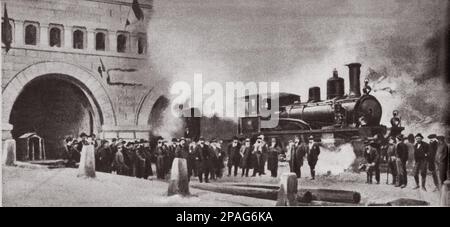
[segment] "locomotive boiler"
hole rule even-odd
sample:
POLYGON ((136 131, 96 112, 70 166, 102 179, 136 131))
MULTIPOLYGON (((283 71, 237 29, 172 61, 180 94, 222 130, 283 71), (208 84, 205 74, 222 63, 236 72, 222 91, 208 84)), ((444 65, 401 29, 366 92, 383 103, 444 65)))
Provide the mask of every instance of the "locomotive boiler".
POLYGON ((291 137, 294 135, 302 135, 318 137, 332 142, 361 140, 376 135, 386 133, 386 127, 380 124, 382 113, 382 107, 379 101, 373 96, 367 93, 361 94, 360 81, 361 67, 361 63, 352 63, 347 65, 349 70, 349 89, 348 94, 345 94, 345 81, 334 69, 332 77, 327 80, 327 86, 326 99, 322 101, 320 87, 310 87, 308 100, 301 103, 300 96, 294 94, 282 93, 274 95, 270 93, 264 101, 259 95, 253 95, 245 97, 246 106, 256 105, 257 112, 240 118, 238 128, 239 134, 247 136, 253 136, 259 134, 281 137, 291 137), (261 121, 274 116, 260 116, 259 111, 260 103, 266 105, 270 108, 270 98, 277 98, 279 101, 278 124, 275 128, 261 128, 261 121))

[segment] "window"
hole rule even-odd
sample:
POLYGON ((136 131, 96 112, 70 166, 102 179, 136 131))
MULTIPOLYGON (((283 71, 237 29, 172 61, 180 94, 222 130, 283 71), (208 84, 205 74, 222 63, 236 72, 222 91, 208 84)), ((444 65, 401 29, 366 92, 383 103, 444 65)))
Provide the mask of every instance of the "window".
POLYGON ((50 39, 49 43, 50 47, 61 47, 61 29, 57 27, 51 27, 50 30, 50 39))
POLYGON ((84 47, 84 32, 80 30, 75 30, 73 33, 73 48, 76 49, 83 49, 84 47))
POLYGON ((28 45, 37 45, 39 36, 38 24, 37 23, 29 22, 25 22, 25 44, 28 45))
POLYGON ((121 53, 125 53, 127 48, 126 49, 127 43, 127 36, 124 34, 119 34, 117 37, 117 52, 121 53))
POLYGON ((146 47, 146 41, 145 37, 141 36, 139 36, 138 39, 138 44, 137 42, 138 50, 138 54, 144 54, 146 50, 145 51, 146 47))
POLYGON ((96 50, 106 51, 105 50, 106 37, 105 33, 101 32, 98 32, 96 35, 96 47, 95 45, 96 50))

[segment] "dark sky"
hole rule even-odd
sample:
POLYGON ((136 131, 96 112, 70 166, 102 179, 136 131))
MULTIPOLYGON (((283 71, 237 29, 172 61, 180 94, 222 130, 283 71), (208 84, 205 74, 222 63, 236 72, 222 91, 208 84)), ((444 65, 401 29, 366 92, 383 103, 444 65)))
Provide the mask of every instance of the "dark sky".
POLYGON ((283 91, 294 92, 304 97, 307 93, 307 88, 314 85, 321 85, 323 93, 327 77, 331 76, 333 68, 337 68, 341 76, 347 78, 348 73, 344 65, 357 60, 363 64, 362 73, 366 74, 368 67, 376 68, 386 64, 385 55, 392 46, 392 40, 420 50, 424 42, 443 24, 447 1, 443 0, 382 0, 219 0, 154 0, 154 13, 149 27, 150 51, 153 67, 162 74, 171 78, 173 82, 180 80, 189 81, 195 72, 203 74, 206 80, 227 81, 279 81, 283 91))

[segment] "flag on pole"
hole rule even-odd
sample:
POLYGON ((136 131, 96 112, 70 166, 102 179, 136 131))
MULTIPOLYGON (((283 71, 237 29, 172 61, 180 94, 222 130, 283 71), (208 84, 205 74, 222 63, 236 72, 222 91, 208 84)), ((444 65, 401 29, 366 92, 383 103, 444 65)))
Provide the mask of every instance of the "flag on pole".
POLYGON ((127 18, 125 27, 134 23, 138 21, 142 21, 144 19, 144 15, 143 11, 140 6, 138 2, 138 0, 133 0, 131 10, 128 14, 128 18, 127 18))
POLYGON ((10 50, 12 41, 12 27, 10 23, 10 20, 8 16, 6 5, 6 2, 4 5, 4 13, 2 25, 2 42, 4 43, 6 51, 7 54, 9 50, 10 50))

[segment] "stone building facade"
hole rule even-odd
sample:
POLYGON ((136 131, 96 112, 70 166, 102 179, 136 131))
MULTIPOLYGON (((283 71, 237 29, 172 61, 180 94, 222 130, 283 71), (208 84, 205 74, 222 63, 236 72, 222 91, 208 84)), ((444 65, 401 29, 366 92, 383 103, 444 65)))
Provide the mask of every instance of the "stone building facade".
POLYGON ((16 138, 22 134, 33 131, 44 138, 47 150, 56 150, 48 158, 58 158, 58 151, 63 145, 63 139, 67 136, 76 136, 82 132, 97 134, 101 138, 148 139, 151 132, 150 118, 159 119, 150 114, 162 112, 153 110, 155 103, 166 103, 164 96, 166 90, 159 78, 151 73, 147 42, 148 25, 153 10, 151 0, 139 0, 140 5, 144 13, 144 20, 125 26, 130 13, 133 0, 5 0, 13 36, 11 48, 7 54, 2 43, 2 141, 16 138))

